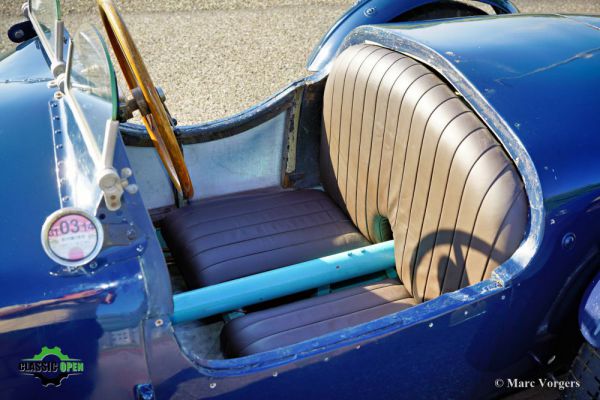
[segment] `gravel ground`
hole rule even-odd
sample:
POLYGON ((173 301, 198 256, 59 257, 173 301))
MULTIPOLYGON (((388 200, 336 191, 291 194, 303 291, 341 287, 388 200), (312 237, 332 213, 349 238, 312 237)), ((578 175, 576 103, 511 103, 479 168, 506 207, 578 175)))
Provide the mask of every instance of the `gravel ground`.
MULTIPOLYGON (((224 117, 240 111, 264 99, 290 82, 306 74, 304 64, 311 50, 325 31, 353 1, 349 0, 207 0, 120 0, 119 4, 127 23, 153 77, 156 84, 164 88, 168 98, 168 105, 173 115, 183 124, 197 123, 224 117)), ((561 0, 522 0, 515 2, 523 12, 539 13, 558 12, 585 13, 600 13, 600 3, 596 0, 574 0, 566 2, 561 0)), ((88 21, 100 25, 93 0, 63 0, 63 6, 67 20, 67 27, 74 22, 88 21)), ((20 1, 4 1, 0 5, 0 29, 6 31, 10 24, 19 20, 20 1)), ((11 44, 4 38, 0 43, 0 50, 6 50, 11 44)))

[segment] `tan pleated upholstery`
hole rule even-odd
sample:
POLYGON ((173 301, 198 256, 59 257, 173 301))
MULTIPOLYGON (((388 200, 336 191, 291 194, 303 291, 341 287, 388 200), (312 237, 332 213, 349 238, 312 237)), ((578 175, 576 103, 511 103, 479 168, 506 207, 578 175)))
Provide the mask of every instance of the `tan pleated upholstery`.
POLYGON ((519 175, 499 144, 478 118, 448 86, 425 66, 403 55, 371 45, 361 45, 347 49, 335 61, 326 85, 323 114, 324 128, 321 151, 322 179, 326 191, 347 213, 363 235, 374 243, 394 238, 396 266, 400 280, 390 280, 372 285, 364 285, 335 293, 252 313, 227 323, 222 332, 224 351, 229 356, 248 355, 296 343, 404 310, 420 302, 480 281, 490 276, 492 270, 511 256, 522 240, 527 222, 527 201, 519 175))
POLYGON ((527 201, 521 181, 513 164, 495 138, 480 120, 446 83, 424 65, 404 55, 372 45, 357 45, 345 50, 334 63, 324 93, 324 129, 321 153, 323 183, 326 190, 348 213, 360 232, 374 243, 394 238, 397 270, 402 283, 417 301, 423 301, 480 281, 490 276, 492 270, 511 256, 522 240, 527 222, 527 201))

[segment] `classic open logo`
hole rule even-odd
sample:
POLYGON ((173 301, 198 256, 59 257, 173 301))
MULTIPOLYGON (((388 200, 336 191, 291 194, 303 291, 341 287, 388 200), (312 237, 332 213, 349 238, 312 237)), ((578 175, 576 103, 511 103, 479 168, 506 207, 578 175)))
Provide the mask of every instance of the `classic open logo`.
POLYGON ((84 373, 84 363, 79 359, 74 359, 62 353, 62 351, 58 346, 51 348, 44 346, 39 353, 28 359, 22 359, 18 366, 21 374, 32 375, 40 379, 43 386, 50 386, 48 385, 60 386, 63 380, 71 375, 78 375, 84 373))

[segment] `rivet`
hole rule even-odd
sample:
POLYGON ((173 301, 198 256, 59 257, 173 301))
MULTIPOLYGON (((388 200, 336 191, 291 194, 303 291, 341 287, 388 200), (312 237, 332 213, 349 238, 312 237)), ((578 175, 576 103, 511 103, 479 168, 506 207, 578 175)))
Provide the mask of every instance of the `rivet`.
POLYGON ((428 326, 430 328, 432 328, 434 326, 433 322, 430 322, 428 326))
POLYGON ((213 382, 209 384, 210 389, 212 389, 216 388, 217 384, 214 382, 213 382))
POLYGON ((136 247, 136 251, 140 253, 143 251, 144 248, 141 244, 136 247))
POLYGON ((464 314, 465 316, 469 314, 469 312, 468 311, 464 311, 464 314))
POLYGON ((161 319, 157 319, 155 322, 155 326, 157 327, 161 327, 164 323, 165 322, 161 319))
POLYGON ((136 233, 134 229, 128 229, 127 232, 127 238, 130 240, 132 240, 136 238, 136 233))
POLYGON ((61 144, 57 144, 56 147, 58 149, 62 149, 63 147, 63 145, 61 144))
POLYGON ((364 11, 364 15, 368 17, 374 16, 375 15, 377 11, 376 8, 372 7, 370 7, 364 11))
POLYGON ((63 196, 62 199, 62 201, 66 202, 70 201, 70 197, 68 196, 63 196))
POLYGON ((276 371, 274 372, 273 372, 272 376, 275 377, 279 376, 278 375, 278 372, 276 371))
POLYGON ((54 132, 54 134, 58 135, 59 134, 62 132, 60 129, 56 129, 54 132))
POLYGON ((329 357, 325 357, 324 360, 326 362, 330 361, 329 360, 329 357))
POLYGON ((357 345, 356 348, 358 350, 362 347, 359 345, 357 345))
POLYGON ((59 91, 58 91, 54 93, 54 98, 58 100, 59 100, 63 97, 63 93, 59 91))
POLYGON ((567 250, 568 250, 572 249, 575 245, 576 237, 574 233, 567 233, 562 239, 562 247, 567 250))
POLYGON ((95 269, 99 266, 98 265, 96 261, 94 261, 90 263, 89 266, 90 269, 95 269))
POLYGON ((504 295, 502 295, 501 298, 501 300, 505 300, 506 296, 504 295))

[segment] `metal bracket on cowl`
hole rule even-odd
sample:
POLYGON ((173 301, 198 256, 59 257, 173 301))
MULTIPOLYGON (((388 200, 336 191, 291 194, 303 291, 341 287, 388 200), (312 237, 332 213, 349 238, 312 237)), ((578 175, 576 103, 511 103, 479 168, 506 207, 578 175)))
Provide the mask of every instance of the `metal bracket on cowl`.
POLYGON ((121 205, 121 197, 125 191, 131 194, 137 193, 138 189, 137 185, 133 184, 129 184, 128 178, 132 176, 132 170, 129 168, 123 168, 119 174, 113 166, 114 153, 117 135, 119 131, 119 122, 110 120, 107 123, 104 144, 102 154, 102 158, 104 169, 99 173, 98 180, 98 184, 103 193, 106 206, 108 210, 113 211, 120 209, 121 205))

